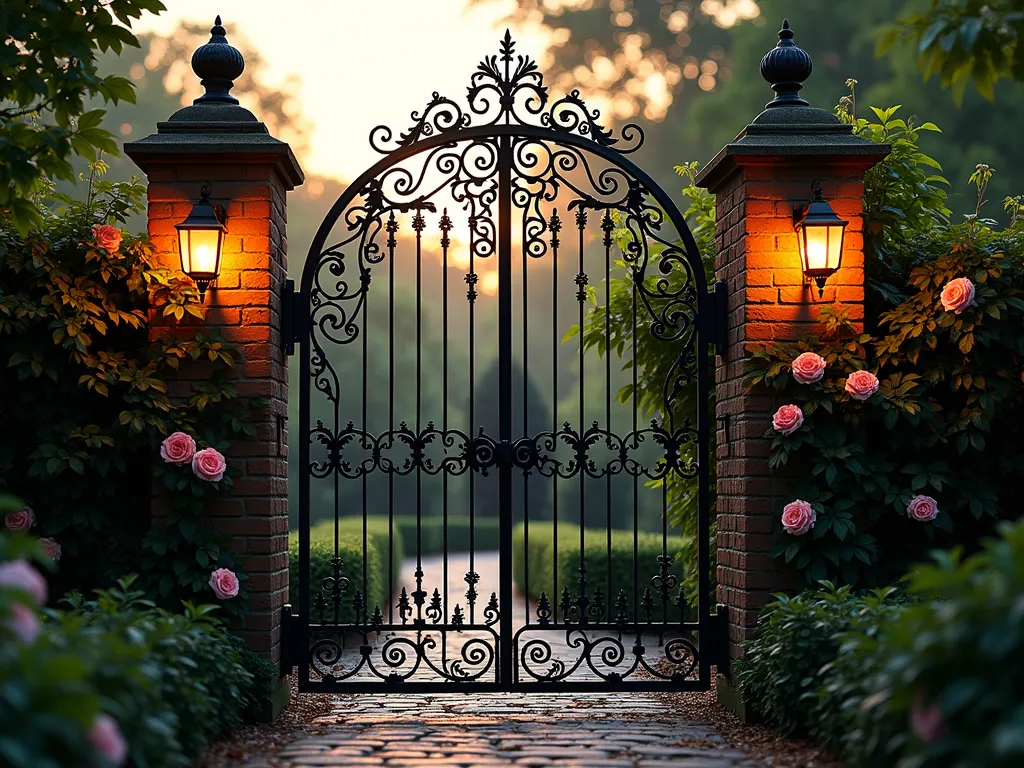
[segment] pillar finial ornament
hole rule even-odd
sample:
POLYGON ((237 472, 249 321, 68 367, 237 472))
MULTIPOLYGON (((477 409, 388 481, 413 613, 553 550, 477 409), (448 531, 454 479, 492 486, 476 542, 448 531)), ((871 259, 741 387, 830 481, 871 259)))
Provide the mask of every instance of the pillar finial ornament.
POLYGON ((808 102, 798 95, 805 80, 811 75, 813 64, 811 56, 793 42, 794 34, 786 18, 778 34, 779 40, 775 48, 766 53, 760 63, 760 71, 763 78, 770 84, 777 95, 765 108, 785 106, 808 106, 808 102))
POLYGON ((191 61, 192 69, 201 80, 206 92, 194 101, 194 104, 218 103, 238 105, 238 100, 229 94, 234 82, 244 72, 244 60, 242 54, 227 42, 226 33, 218 14, 212 27, 210 40, 194 52, 191 61))

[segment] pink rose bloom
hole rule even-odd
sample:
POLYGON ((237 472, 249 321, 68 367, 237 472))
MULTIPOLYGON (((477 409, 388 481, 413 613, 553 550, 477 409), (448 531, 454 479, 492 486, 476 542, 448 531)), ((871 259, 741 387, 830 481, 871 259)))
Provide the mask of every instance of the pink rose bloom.
POLYGON ((866 401, 877 392, 879 386, 879 382, 876 376, 868 371, 861 370, 851 373, 847 379, 845 386, 846 391, 855 399, 859 401, 866 401))
POLYGON ((199 478, 212 482, 216 482, 222 479, 226 469, 226 461, 223 455, 214 448, 206 448, 195 453, 191 463, 193 471, 199 478))
POLYGON ((907 509, 907 516, 916 521, 925 522, 934 520, 937 515, 938 508, 936 500, 931 497, 924 495, 916 495, 909 503, 907 509))
POLYGON ((118 251, 122 238, 121 232, 117 228, 110 225, 97 225, 92 228, 94 239, 97 245, 112 254, 118 251))
POLYGON ((212 572, 209 580, 209 584, 218 598, 222 600, 234 598, 238 594, 239 588, 239 583, 237 577, 231 570, 225 568, 221 568, 212 572))
POLYGON ((795 405, 785 405, 780 407, 774 416, 772 421, 774 429, 784 435, 788 435, 795 431, 803 424, 804 416, 800 407, 795 405))
POLYGON ((35 515, 32 509, 26 506, 19 511, 7 514, 4 519, 5 527, 12 531, 27 531, 35 525, 36 521, 35 515))
POLYGON ((62 549, 58 542, 52 538, 41 538, 38 542, 40 548, 45 555, 55 561, 60 561, 62 554, 62 549))
POLYGON ((944 722, 941 710, 937 703, 925 704, 923 694, 919 691, 913 701, 909 710, 909 722, 912 732, 926 744, 934 743, 942 737, 944 730, 944 722))
POLYGON ((161 444, 160 455, 165 462, 176 464, 186 464, 191 462, 196 452, 196 444, 193 438, 187 434, 179 431, 168 436, 161 444))
POLYGON ((128 746, 116 720, 106 713, 97 716, 88 732, 88 740, 95 750, 108 762, 119 767, 125 762, 128 752, 128 746))
POLYGON ((797 499, 785 506, 781 518, 783 526, 787 533, 794 535, 803 535, 810 531, 814 526, 816 519, 816 513, 810 503, 797 499))
POLYGON ((26 560, 18 560, 0 564, 0 587, 18 590, 28 594, 38 606, 45 604, 47 597, 47 585, 45 579, 26 560))
POLYGON ((22 644, 28 645, 34 643, 41 631, 41 624, 33 609, 19 602, 15 602, 11 605, 10 616, 2 621, 0 625, 11 631, 22 644))
POLYGON ((952 280, 946 284, 941 293, 940 300, 944 309, 958 314, 964 309, 974 304, 975 294, 975 288, 971 280, 965 277, 961 277, 952 280))
POLYGON ((826 364, 825 360, 820 356, 812 352, 804 352, 792 361, 792 372, 795 379, 799 382, 805 384, 809 384, 817 382, 823 377, 826 364))

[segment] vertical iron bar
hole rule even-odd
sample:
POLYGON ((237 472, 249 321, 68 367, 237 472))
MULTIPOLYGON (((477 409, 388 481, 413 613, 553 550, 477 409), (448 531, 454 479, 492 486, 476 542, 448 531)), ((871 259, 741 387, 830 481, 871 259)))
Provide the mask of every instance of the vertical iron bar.
POLYGON ((308 651, 311 645, 310 610, 311 591, 310 584, 310 494, 311 474, 308 470, 309 465, 310 441, 307 434, 310 427, 311 393, 311 383, 310 358, 313 353, 308 319, 309 297, 304 291, 297 299, 303 306, 303 325, 298 334, 300 341, 299 405, 300 413, 298 434, 300 483, 299 488, 299 563, 300 567, 298 615, 302 628, 303 645, 300 653, 299 676, 300 684, 310 681, 310 659, 308 651))
MULTIPOLYGON (((697 388, 696 417, 698 432, 698 516, 698 607, 699 639, 708 636, 714 637, 711 628, 710 559, 709 546, 710 524, 709 465, 712 460, 708 452, 710 446, 709 377, 714 375, 708 347, 713 338, 708 338, 706 334, 707 323, 696 323, 697 388)), ((707 317, 712 308, 706 291, 698 291, 698 316, 707 317)), ((700 665, 699 674, 701 685, 710 686, 710 661, 704 659, 700 665)), ((685 564, 680 571, 685 575, 685 564)))
MULTIPOLYGON (((364 293, 362 319, 362 383, 361 422, 364 435, 361 441, 363 450, 369 450, 372 445, 368 437, 369 431, 367 403, 367 372, 368 368, 367 343, 369 328, 369 294, 370 272, 368 266, 364 270, 364 293)), ((367 587, 368 580, 367 533, 367 518, 368 512, 367 497, 368 487, 367 483, 368 473, 363 471, 361 479, 362 535, 362 596, 363 616, 366 616, 366 608, 369 598, 367 587)), ((358 625, 361 618, 357 613, 354 618, 354 623, 358 625)))
MULTIPOLYGON (((637 265, 633 264, 631 268, 632 281, 631 288, 632 318, 631 338, 632 348, 632 360, 633 364, 631 368, 632 378, 632 450, 637 450, 639 444, 638 433, 638 416, 639 404, 637 350, 637 281, 643 277, 637 270, 637 265)), ((638 475, 633 474, 633 608, 633 621, 639 624, 639 575, 638 552, 638 526, 639 506, 638 475)))
MULTIPOLYGON (((511 440, 512 418, 512 299, 511 208, 511 177, 512 155, 510 136, 502 136, 499 143, 498 166, 498 214, 499 218, 498 275, 499 439, 505 441, 511 440)), ((512 647, 513 631, 513 584, 504 570, 512 565, 512 549, 511 465, 502 464, 499 473, 500 556, 502 569, 500 608, 501 636, 500 679, 507 684, 512 682, 514 660, 512 647)))
MULTIPOLYGON (((449 232, 452 225, 445 208, 439 225, 442 233, 440 244, 442 249, 442 315, 443 319, 442 378, 442 430, 445 435, 448 429, 448 391, 449 385, 448 350, 448 252, 450 245, 449 232)), ((443 573, 442 577, 443 605, 442 623, 447 625, 449 618, 448 576, 449 564, 448 521, 448 470, 442 465, 443 553, 443 573)), ((442 631, 442 669, 447 669, 447 632, 442 631)))
MULTIPOLYGON (((522 283, 523 353, 522 369, 523 373, 522 412, 523 438, 530 438, 529 425, 528 396, 529 389, 528 350, 529 343, 528 312, 528 266, 529 258, 527 245, 528 239, 526 210, 524 207, 522 230, 522 244, 521 252, 522 264, 522 283)), ((529 547, 529 472, 523 472, 523 512, 524 534, 524 550, 529 547)), ((529 570, 524 573, 524 608, 525 624, 530 624, 529 570)))
MULTIPOLYGON (((553 443, 557 446, 558 420, 558 368, 559 335, 558 306, 558 250, 559 244, 558 233, 562 227, 556 208, 552 215, 551 223, 552 239, 551 243, 553 252, 552 261, 552 423, 553 443)), ((552 472, 553 556, 554 560, 552 592, 550 596, 555 624, 559 622, 558 562, 558 482, 559 476, 557 468, 552 472)))
MULTIPOLYGON (((392 449, 394 445, 395 365, 395 258, 396 241, 394 235, 397 225, 392 212, 389 222, 388 256, 389 268, 389 352, 388 427, 389 433, 388 448, 392 449)), ((388 508, 389 526, 388 549, 388 581, 389 585, 388 600, 388 611, 389 623, 393 624, 394 602, 392 598, 395 592, 394 577, 394 472, 388 472, 388 508)))
MULTIPOLYGON (((610 451, 613 447, 612 438, 612 409, 611 347, 610 338, 611 334, 610 319, 611 310, 610 303, 611 256, 613 222, 610 209, 606 209, 602 226, 604 231, 606 300, 605 305, 605 365, 606 423, 605 427, 608 432, 607 446, 610 451)), ((611 605, 614 597, 612 579, 612 474, 609 470, 606 479, 606 519, 607 553, 606 570, 607 582, 606 603, 610 614, 611 605)))
MULTIPOLYGON (((579 341, 578 359, 579 433, 581 441, 586 431, 585 412, 585 390, 584 367, 585 354, 584 335, 585 306, 587 277, 585 273, 584 254, 584 236, 587 219, 585 207, 582 203, 577 212, 576 220, 578 231, 578 272, 576 280, 577 286, 579 341)), ((586 604, 585 526, 585 485, 586 473, 580 449, 577 459, 577 470, 579 474, 579 591, 577 602, 579 609, 578 619, 581 624, 586 622, 585 608, 586 604)))
MULTIPOLYGON (((416 393, 415 418, 416 442, 420 441, 422 433, 422 260, 422 231, 424 227, 424 221, 421 210, 417 210, 412 222, 416 235, 416 393)), ((423 574, 422 567, 422 457, 416 467, 416 535, 417 559, 415 600, 417 608, 417 620, 422 623, 423 616, 424 594, 422 583, 423 574)))

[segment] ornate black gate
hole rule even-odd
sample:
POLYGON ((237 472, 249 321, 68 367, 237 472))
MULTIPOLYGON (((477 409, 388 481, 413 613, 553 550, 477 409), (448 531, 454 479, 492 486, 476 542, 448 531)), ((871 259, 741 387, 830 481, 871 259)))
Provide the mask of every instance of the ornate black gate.
POLYGON ((711 615, 708 546, 708 344, 713 340, 711 302, 696 245, 679 210, 666 193, 628 158, 644 141, 640 126, 627 125, 615 139, 575 92, 551 102, 535 61, 517 53, 507 31, 498 55, 485 58, 471 79, 466 108, 437 94, 400 137, 382 125, 370 134, 371 145, 384 155, 335 202, 310 248, 294 306, 286 311, 301 349, 300 603, 287 631, 288 658, 299 668, 301 689, 347 691, 706 689, 720 645, 720 615, 711 615), (687 538, 667 520, 670 503, 694 510, 695 527, 687 538), (637 360, 664 379, 658 392, 640 391, 637 360))

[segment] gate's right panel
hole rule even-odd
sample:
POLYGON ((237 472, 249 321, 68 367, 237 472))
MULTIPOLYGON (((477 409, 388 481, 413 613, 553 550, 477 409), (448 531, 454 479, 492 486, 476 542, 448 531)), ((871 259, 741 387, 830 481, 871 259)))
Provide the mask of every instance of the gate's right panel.
POLYGON ((707 397, 701 366, 708 364, 698 334, 703 275, 696 275, 674 222, 655 202, 641 180, 606 157, 547 137, 526 136, 513 139, 512 203, 513 249, 513 461, 513 567, 516 587, 514 651, 516 686, 569 688, 706 687, 710 665, 700 662, 701 615, 707 616, 708 552, 697 544, 707 537, 705 460, 707 397))

